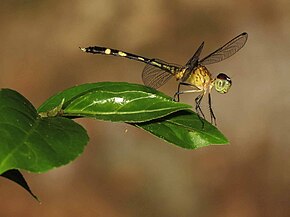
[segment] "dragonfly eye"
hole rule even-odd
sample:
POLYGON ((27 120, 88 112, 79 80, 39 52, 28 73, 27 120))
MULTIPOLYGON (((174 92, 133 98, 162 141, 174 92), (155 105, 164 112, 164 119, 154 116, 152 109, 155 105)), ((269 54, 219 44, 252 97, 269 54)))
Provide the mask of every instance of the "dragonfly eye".
POLYGON ((227 93, 230 88, 232 84, 232 82, 230 78, 225 74, 223 73, 219 73, 214 83, 215 88, 217 92, 222 93, 227 93))

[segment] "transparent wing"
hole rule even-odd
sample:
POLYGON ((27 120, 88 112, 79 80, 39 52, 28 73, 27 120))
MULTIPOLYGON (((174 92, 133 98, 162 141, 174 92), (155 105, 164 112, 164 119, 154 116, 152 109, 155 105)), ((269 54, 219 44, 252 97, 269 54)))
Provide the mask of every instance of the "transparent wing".
POLYGON ((166 83, 172 76, 174 75, 169 72, 151 65, 147 64, 144 69, 142 73, 142 77, 143 83, 147 86, 157 89, 166 83))
POLYGON ((188 66, 192 68, 192 69, 196 66, 200 55, 204 46, 204 42, 202 42, 202 43, 194 54, 188 61, 186 64, 186 66, 188 66))
POLYGON ((207 56, 200 60, 200 63, 204 65, 207 65, 219 62, 233 55, 242 48, 245 44, 247 40, 248 36, 248 34, 244 32, 233 39, 220 48, 213 52, 207 56))

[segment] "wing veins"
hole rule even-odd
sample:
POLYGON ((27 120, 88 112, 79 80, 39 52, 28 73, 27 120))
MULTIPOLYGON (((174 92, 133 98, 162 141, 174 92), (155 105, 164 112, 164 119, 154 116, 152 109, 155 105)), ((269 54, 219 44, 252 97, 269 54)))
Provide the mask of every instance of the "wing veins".
POLYGON ((241 34, 237 36, 221 47, 207 56, 200 60, 200 63, 204 64, 202 65, 207 65, 219 62, 223 60, 228 58, 233 55, 241 49, 245 44, 247 40, 248 36, 248 34, 244 32, 244 33, 241 34))
MULTIPOLYGON (((173 76, 172 72, 170 72, 170 70, 163 69, 162 67, 158 67, 154 65, 151 65, 150 62, 144 67, 144 69, 142 73, 142 77, 143 83, 147 86, 157 89, 163 85, 173 76)), ((152 59, 152 63, 154 61, 160 63, 164 65, 168 65, 173 66, 173 64, 169 64, 161 60, 156 59, 152 59)))

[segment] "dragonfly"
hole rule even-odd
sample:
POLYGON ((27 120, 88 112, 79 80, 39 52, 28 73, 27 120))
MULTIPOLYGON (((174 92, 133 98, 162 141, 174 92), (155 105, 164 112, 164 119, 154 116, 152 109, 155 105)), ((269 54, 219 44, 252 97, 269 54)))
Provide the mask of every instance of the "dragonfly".
POLYGON ((204 46, 204 42, 203 41, 191 58, 189 59, 185 65, 172 64, 156 58, 149 58, 123 51, 106 47, 94 46, 83 48, 80 47, 81 50, 87 53, 107 55, 122 57, 142 62, 146 64, 142 73, 142 80, 145 85, 155 89, 157 89, 166 83, 170 78, 174 77, 178 82, 178 86, 177 91, 174 95, 174 100, 179 102, 179 95, 187 93, 199 93, 195 99, 195 110, 203 125, 204 126, 203 120, 206 119, 201 107, 201 103, 204 96, 208 93, 208 101, 211 123, 216 125, 216 117, 212 108, 211 93, 212 87, 219 93, 223 94, 227 93, 232 85, 232 81, 229 76, 223 73, 219 73, 215 78, 205 66, 222 61, 230 57, 240 50, 246 43, 248 36, 247 32, 243 32, 219 48, 208 55, 200 59, 200 56, 204 46), (189 86, 190 89, 181 91, 181 86, 189 86))

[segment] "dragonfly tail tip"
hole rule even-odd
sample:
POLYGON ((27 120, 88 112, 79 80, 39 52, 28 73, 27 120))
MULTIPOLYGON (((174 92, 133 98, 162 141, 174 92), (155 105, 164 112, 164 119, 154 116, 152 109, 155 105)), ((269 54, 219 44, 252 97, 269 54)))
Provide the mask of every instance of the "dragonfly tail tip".
POLYGON ((78 47, 84 52, 86 52, 86 48, 78 47))

